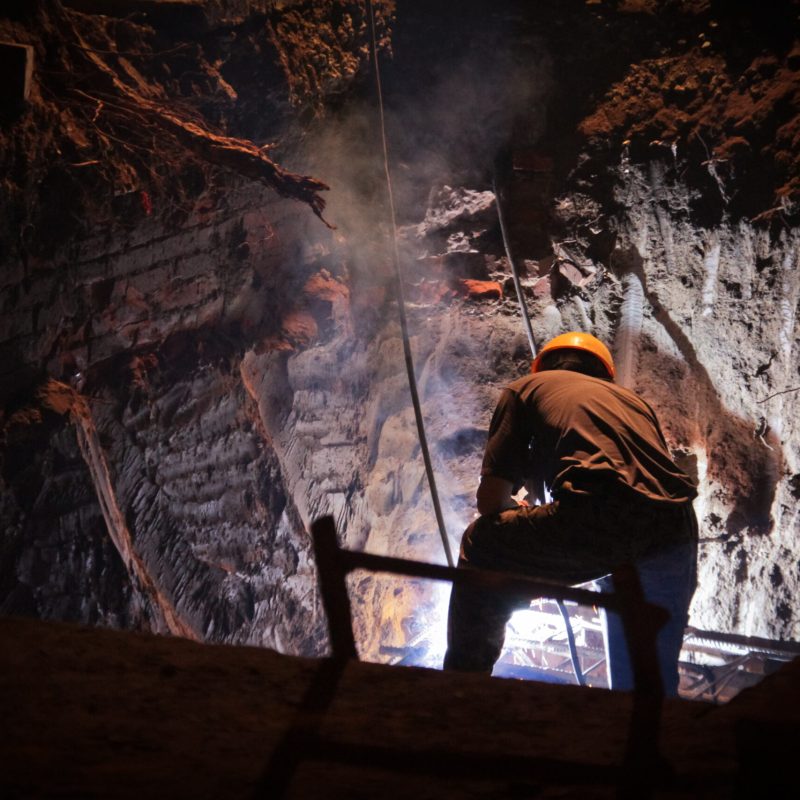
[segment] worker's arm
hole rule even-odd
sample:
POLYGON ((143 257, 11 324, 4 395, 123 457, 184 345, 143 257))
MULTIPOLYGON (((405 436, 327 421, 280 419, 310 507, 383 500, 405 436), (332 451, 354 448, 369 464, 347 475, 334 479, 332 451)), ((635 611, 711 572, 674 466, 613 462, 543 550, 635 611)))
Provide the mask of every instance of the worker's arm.
POLYGON ((531 434, 525 410, 516 392, 506 389, 501 395, 491 421, 481 471, 481 480, 477 493, 477 507, 481 515, 493 514, 509 509, 517 508, 519 504, 512 497, 515 485, 519 486, 526 471, 528 450, 531 434))
POLYGON ((481 479, 477 492, 477 507, 480 515, 494 514, 507 509, 515 508, 519 505, 512 497, 513 486, 511 482, 502 478, 485 475, 481 479))

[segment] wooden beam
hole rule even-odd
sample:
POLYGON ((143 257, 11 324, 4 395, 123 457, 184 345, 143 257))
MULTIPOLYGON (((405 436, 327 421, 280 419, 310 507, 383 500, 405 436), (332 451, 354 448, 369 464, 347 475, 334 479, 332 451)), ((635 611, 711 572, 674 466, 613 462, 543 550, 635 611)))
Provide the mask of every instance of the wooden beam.
POLYGON ((0 42, 0 103, 3 109, 9 108, 20 107, 28 101, 33 77, 34 53, 33 47, 28 45, 10 42, 0 42))

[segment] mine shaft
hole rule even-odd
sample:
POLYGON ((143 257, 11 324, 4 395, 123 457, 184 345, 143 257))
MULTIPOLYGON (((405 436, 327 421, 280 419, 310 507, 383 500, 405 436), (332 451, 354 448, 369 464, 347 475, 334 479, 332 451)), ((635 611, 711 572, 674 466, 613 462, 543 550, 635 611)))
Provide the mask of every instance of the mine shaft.
POLYGON ((386 0, 9 0, 0 11, 0 198, 0 521, 0 696, 10 732, 2 746, 0 794, 16 797, 704 797, 795 796, 792 760, 800 729, 800 539, 800 227, 800 5, 700 0, 509 0, 505 3, 386 0))

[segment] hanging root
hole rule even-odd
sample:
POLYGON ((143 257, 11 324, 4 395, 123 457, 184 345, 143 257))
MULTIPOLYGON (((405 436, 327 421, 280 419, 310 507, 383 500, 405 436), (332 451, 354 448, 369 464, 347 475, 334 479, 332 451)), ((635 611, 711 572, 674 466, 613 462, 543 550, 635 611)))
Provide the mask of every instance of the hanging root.
POLYGON ((158 630, 200 642, 201 636, 188 621, 183 618, 172 600, 160 586, 157 575, 152 572, 137 549, 126 517, 118 502, 112 474, 89 401, 86 397, 64 383, 51 379, 39 388, 36 397, 42 406, 62 415, 68 414, 74 427, 79 448, 89 470, 97 495, 97 500, 104 518, 109 536, 124 564, 136 592, 141 594, 151 613, 155 616, 158 630))
POLYGON ((623 299, 620 311, 620 317, 616 333, 615 345, 618 379, 620 384, 630 387, 633 382, 633 378, 638 361, 640 340, 644 313, 644 290, 640 277, 634 273, 629 273, 622 279, 623 289, 623 299))
POLYGON ((719 269, 721 246, 717 238, 714 236, 707 246, 703 262, 705 273, 705 277, 702 292, 702 316, 707 317, 713 314, 717 288, 717 281, 719 269))
MULTIPOLYGON (((168 107, 164 102, 145 96, 147 85, 134 89, 123 81, 115 70, 103 59, 99 53, 88 45, 75 24, 77 13, 63 8, 59 3, 57 13, 63 28, 71 33, 80 58, 105 79, 106 89, 112 93, 118 109, 140 124, 158 129, 168 134, 187 150, 210 164, 232 171, 251 179, 265 183, 283 196, 299 200, 308 204, 314 212, 329 228, 333 227, 322 216, 326 200, 318 193, 329 188, 326 184, 312 177, 295 174, 282 168, 268 157, 265 149, 248 140, 212 133, 198 121, 189 120, 168 107)), ((74 94, 87 98, 86 93, 73 89, 74 94)), ((98 108, 102 107, 102 101, 97 98, 98 108)))

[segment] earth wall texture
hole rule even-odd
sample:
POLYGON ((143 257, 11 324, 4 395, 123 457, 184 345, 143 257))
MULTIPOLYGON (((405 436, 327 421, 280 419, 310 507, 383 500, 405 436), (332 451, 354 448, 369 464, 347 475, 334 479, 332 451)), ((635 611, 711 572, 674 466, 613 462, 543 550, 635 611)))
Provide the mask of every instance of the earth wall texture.
MULTIPOLYGON (((363 42, 356 34, 302 49, 322 27, 320 6, 277 5, 294 46, 277 64, 300 79, 283 83, 270 71, 272 114, 281 111, 286 161, 330 185, 324 223, 300 202, 242 178, 212 179, 176 210, 142 187, 115 195, 114 214, 37 247, 29 227, 3 222, 18 243, 3 250, 0 350, 3 379, 0 601, 2 612, 158 631, 205 641, 259 645, 290 653, 319 656, 327 647, 307 526, 321 514, 334 514, 343 546, 422 560, 444 562, 408 391, 374 105, 363 42), (314 82, 299 64, 322 48, 348 68, 314 82)), ((431 20, 398 5, 387 109, 399 211, 398 243, 416 374, 451 547, 471 518, 486 429, 501 386, 528 370, 530 356, 498 221, 490 161, 505 147, 511 240, 537 343, 566 330, 587 329, 611 345, 622 383, 641 393, 656 410, 676 459, 699 481, 700 581, 690 620, 697 627, 782 639, 800 638, 797 603, 800 466, 798 324, 800 285, 791 144, 796 116, 797 59, 793 40, 742 53, 736 25, 700 4, 682 4, 668 14, 616 4, 596 12, 581 3, 527 17, 519 11, 464 17, 468 29, 424 46, 418 30, 431 20), (513 54, 478 70, 491 79, 488 94, 472 79, 463 114, 447 121, 466 134, 442 140, 435 108, 459 106, 458 80, 475 75, 475 54, 512 29, 520 30, 513 54), (437 77, 424 93, 409 78, 408 41, 420 43, 419 61, 440 50, 437 77), (592 31, 605 24, 631 46, 610 60, 592 31), (508 88, 477 126, 464 127, 503 77, 508 88), (578 73, 592 91, 565 109, 578 73), (588 46, 567 50, 558 43, 580 34, 588 46), (449 54, 462 48, 469 57, 453 67, 449 54)), ((357 637, 363 657, 435 665, 441 657, 445 588, 357 573, 350 579, 357 637)), ((30 142, 25 119, 4 131, 4 164, 13 163, 13 133, 30 142)), ((30 201, 53 216, 65 202, 53 193, 30 201)), ((235 102, 227 123, 246 134, 245 113, 235 102)), ((746 41, 774 42, 760 29, 746 41)))

